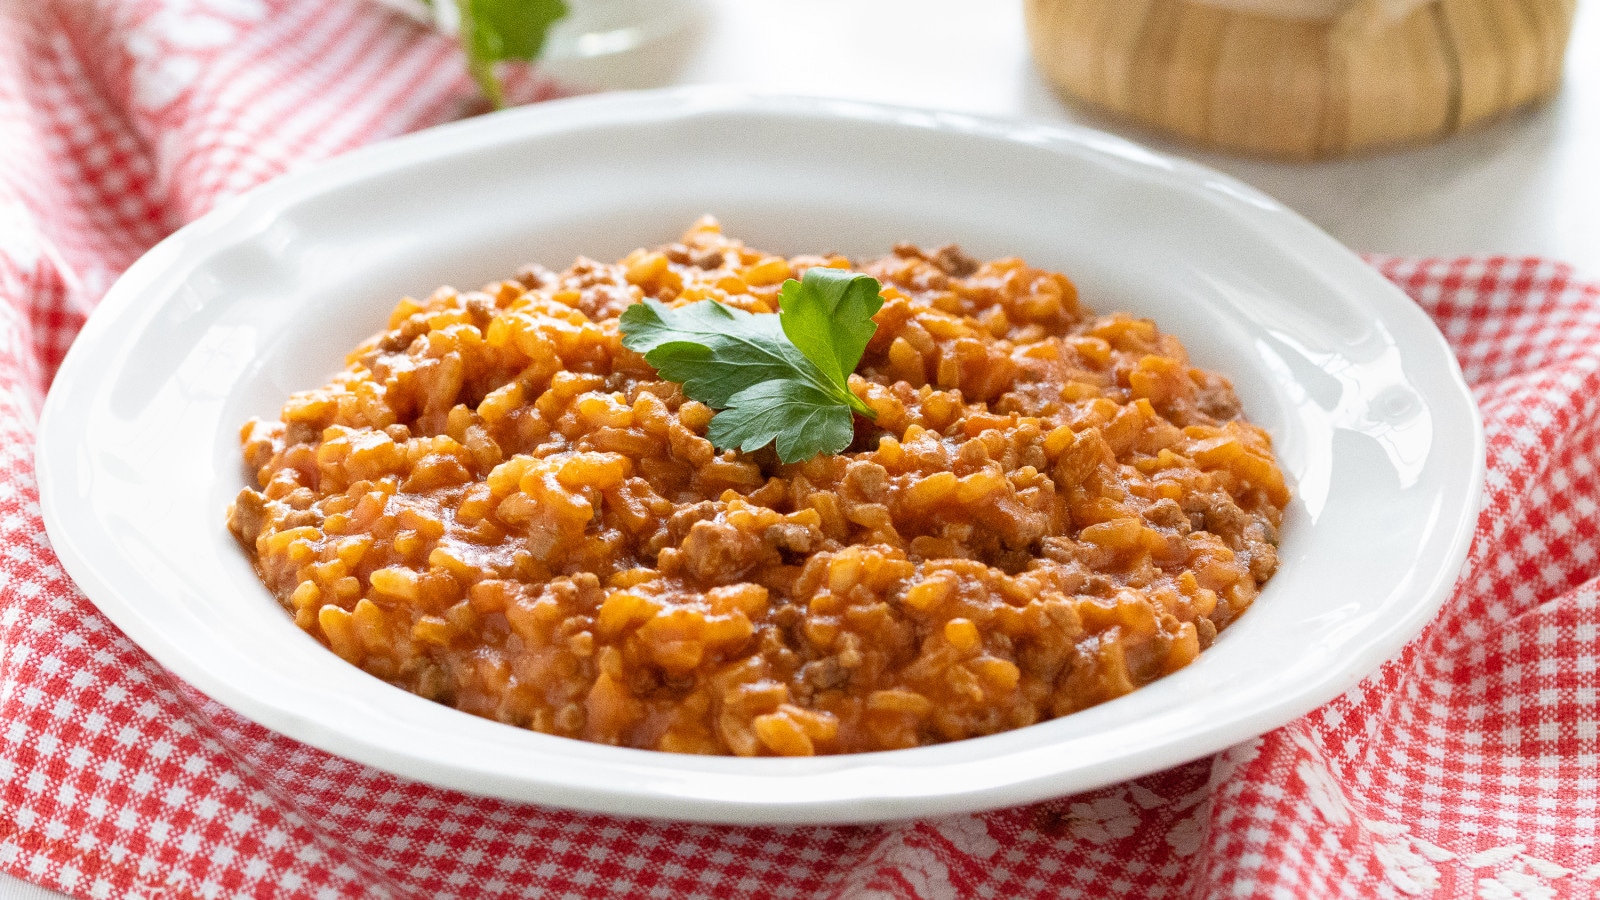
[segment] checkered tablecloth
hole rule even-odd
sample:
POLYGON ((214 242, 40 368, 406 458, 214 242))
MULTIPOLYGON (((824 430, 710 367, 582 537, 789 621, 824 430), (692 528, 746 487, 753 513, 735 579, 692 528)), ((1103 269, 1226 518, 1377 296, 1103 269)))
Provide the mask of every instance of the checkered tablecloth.
MULTIPOLYGON (((31 460, 37 412, 54 370, 84 318, 116 275, 159 238, 230 195, 307 161, 471 112, 473 92, 450 43, 365 0, 12 0, 0 5, 0 870, 82 897, 894 897, 1475 897, 1498 900, 1594 896, 1600 883, 1597 658, 1600 634, 1596 451, 1600 374, 1600 289, 1550 261, 1498 258, 1370 260, 1432 314, 1454 347, 1482 405, 1490 436, 1487 498, 1466 572, 1438 619, 1395 659, 1349 694, 1286 727, 1213 757, 1101 791, 993 813, 875 827, 730 828, 617 819, 479 798, 412 783, 312 749, 253 725, 173 678, 106 622, 61 572, 42 531, 31 460)), ((524 103, 557 93, 553 85, 525 73, 513 79, 511 96, 524 103)))

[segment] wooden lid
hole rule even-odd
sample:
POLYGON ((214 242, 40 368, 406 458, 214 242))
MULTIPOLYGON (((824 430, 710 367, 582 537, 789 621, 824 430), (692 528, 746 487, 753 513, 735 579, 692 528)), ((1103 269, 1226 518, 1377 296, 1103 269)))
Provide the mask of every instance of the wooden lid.
POLYGON ((1304 159, 1341 155, 1378 146, 1431 141, 1550 94, 1556 90, 1576 0, 1440 0, 1424 4, 1394 22, 1291 19, 1231 10, 1192 0, 1025 0, 1028 32, 1037 64, 1060 89, 1076 99, 1207 146, 1265 156, 1304 159))

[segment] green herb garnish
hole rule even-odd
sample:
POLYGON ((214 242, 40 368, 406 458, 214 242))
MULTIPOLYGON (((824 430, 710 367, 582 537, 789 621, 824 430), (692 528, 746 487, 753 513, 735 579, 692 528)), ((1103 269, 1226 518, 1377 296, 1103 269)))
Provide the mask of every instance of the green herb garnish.
POLYGON ((484 94, 497 109, 504 106, 503 90, 495 68, 498 63, 513 60, 531 61, 537 58, 542 50, 551 26, 568 13, 564 0, 422 0, 429 6, 442 2, 454 4, 459 14, 459 39, 467 56, 468 69, 484 94))
POLYGON ((685 395, 718 410, 706 433, 715 447, 750 452, 774 442, 782 463, 800 462, 821 453, 839 453, 853 440, 853 412, 871 419, 876 415, 848 388, 848 381, 877 327, 871 318, 883 305, 878 281, 869 276, 826 267, 809 268, 801 281, 787 280, 781 288, 779 314, 752 314, 708 299, 674 309, 650 298, 625 310, 620 319, 624 346, 642 354, 664 379, 681 383, 685 395))

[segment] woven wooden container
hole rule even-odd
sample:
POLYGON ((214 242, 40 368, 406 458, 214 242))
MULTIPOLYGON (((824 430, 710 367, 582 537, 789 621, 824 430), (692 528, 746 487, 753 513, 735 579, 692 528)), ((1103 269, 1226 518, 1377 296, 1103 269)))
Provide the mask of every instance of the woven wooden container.
POLYGON ((1043 72, 1066 94, 1107 111, 1209 147, 1280 158, 1305 159, 1342 155, 1374 147, 1436 140, 1518 106, 1547 97, 1557 88, 1576 0, 1434 0, 1392 20, 1356 12, 1328 20, 1305 20, 1227 9, 1191 0, 1024 0, 1033 55, 1043 72))

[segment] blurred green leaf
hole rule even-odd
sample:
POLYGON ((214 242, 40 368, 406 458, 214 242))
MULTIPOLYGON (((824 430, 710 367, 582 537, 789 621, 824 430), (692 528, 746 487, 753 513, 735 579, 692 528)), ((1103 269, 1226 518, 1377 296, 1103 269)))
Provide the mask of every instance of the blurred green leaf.
MULTIPOLYGON (((569 13, 564 0, 454 0, 459 14, 459 38, 467 57, 468 68, 484 94, 496 108, 504 107, 504 95, 495 64, 511 60, 532 61, 540 55, 552 25, 569 13)), ((422 0, 431 7, 436 0, 422 0)))

